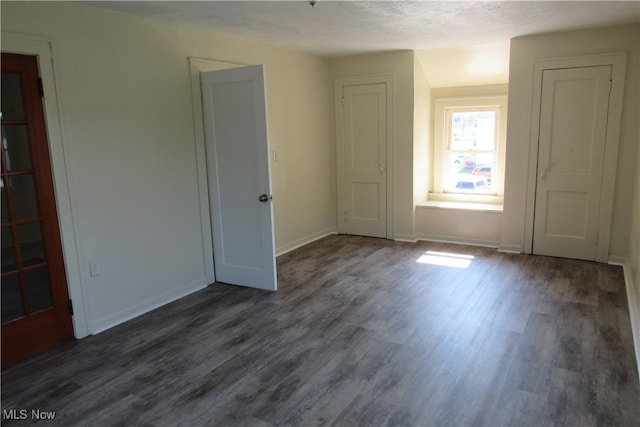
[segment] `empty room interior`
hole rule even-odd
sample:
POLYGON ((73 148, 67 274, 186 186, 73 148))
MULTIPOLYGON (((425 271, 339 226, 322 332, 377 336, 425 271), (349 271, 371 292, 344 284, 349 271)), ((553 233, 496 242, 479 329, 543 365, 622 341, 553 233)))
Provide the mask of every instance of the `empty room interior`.
POLYGON ((2 63, 2 422, 12 426, 50 421, 64 425, 281 425, 538 426, 639 425, 640 415, 640 3, 636 1, 165 1, 67 2, 1 1, 2 63))

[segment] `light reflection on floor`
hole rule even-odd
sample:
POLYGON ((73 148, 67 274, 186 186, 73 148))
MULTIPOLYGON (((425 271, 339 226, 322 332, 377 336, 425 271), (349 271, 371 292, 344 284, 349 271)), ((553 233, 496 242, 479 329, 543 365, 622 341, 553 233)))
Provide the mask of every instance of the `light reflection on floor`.
POLYGON ((428 251, 417 260, 418 263, 427 264, 450 267, 465 269, 468 268, 472 261, 475 257, 471 255, 441 252, 432 251, 428 251))

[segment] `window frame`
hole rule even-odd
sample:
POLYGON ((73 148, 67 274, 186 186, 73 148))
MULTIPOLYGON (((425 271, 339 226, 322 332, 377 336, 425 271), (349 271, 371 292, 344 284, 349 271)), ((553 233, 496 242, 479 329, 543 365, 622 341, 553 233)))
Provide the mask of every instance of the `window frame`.
POLYGON ((428 201, 445 201, 498 204, 502 204, 504 192, 504 176, 507 114, 507 95, 501 95, 470 97, 439 98, 435 100, 434 131, 433 185, 428 197, 428 201), (495 169, 492 173, 492 185, 495 190, 490 193, 471 193, 447 191, 445 184, 449 167, 449 140, 451 129, 451 113, 463 111, 488 111, 486 110, 496 111, 496 124, 495 169))

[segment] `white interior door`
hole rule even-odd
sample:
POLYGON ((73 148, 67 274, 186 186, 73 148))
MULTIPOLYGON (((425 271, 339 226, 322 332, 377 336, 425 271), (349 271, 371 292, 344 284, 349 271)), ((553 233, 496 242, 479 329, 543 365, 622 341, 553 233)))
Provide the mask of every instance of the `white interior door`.
POLYGON ((271 186, 265 100, 264 71, 261 65, 201 73, 201 78, 210 207, 213 229, 213 240, 216 281, 271 290, 277 289, 271 186))
POLYGON ((548 70, 543 71, 539 130, 538 167, 534 218, 533 253, 554 256, 591 260, 595 260, 598 240, 598 216, 602 185, 611 73, 611 66, 599 66, 548 70))
POLYGON ((350 234, 377 237, 387 237, 387 83, 372 83, 344 86, 343 91, 344 156, 344 226, 346 234, 350 234))

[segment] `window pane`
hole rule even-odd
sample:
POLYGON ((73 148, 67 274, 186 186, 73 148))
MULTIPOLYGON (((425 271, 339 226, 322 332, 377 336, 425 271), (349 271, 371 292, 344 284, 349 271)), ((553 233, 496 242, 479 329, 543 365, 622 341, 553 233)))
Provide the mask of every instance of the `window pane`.
POLYGON ((471 171, 475 167, 476 163, 476 153, 469 153, 463 154, 454 152, 450 154, 451 165, 450 170, 454 173, 467 173, 471 171), (466 171, 464 169, 470 169, 466 171))
POLYGON ((496 111, 456 111, 451 113, 450 145, 449 146, 451 150, 467 151, 476 150, 495 150, 496 111))
POLYGON ((493 152, 489 153, 477 153, 469 152, 465 153, 449 152, 449 173, 447 178, 446 187, 447 191, 463 193, 480 194, 490 194, 496 192, 493 182, 492 177, 495 170, 495 155, 493 152))

